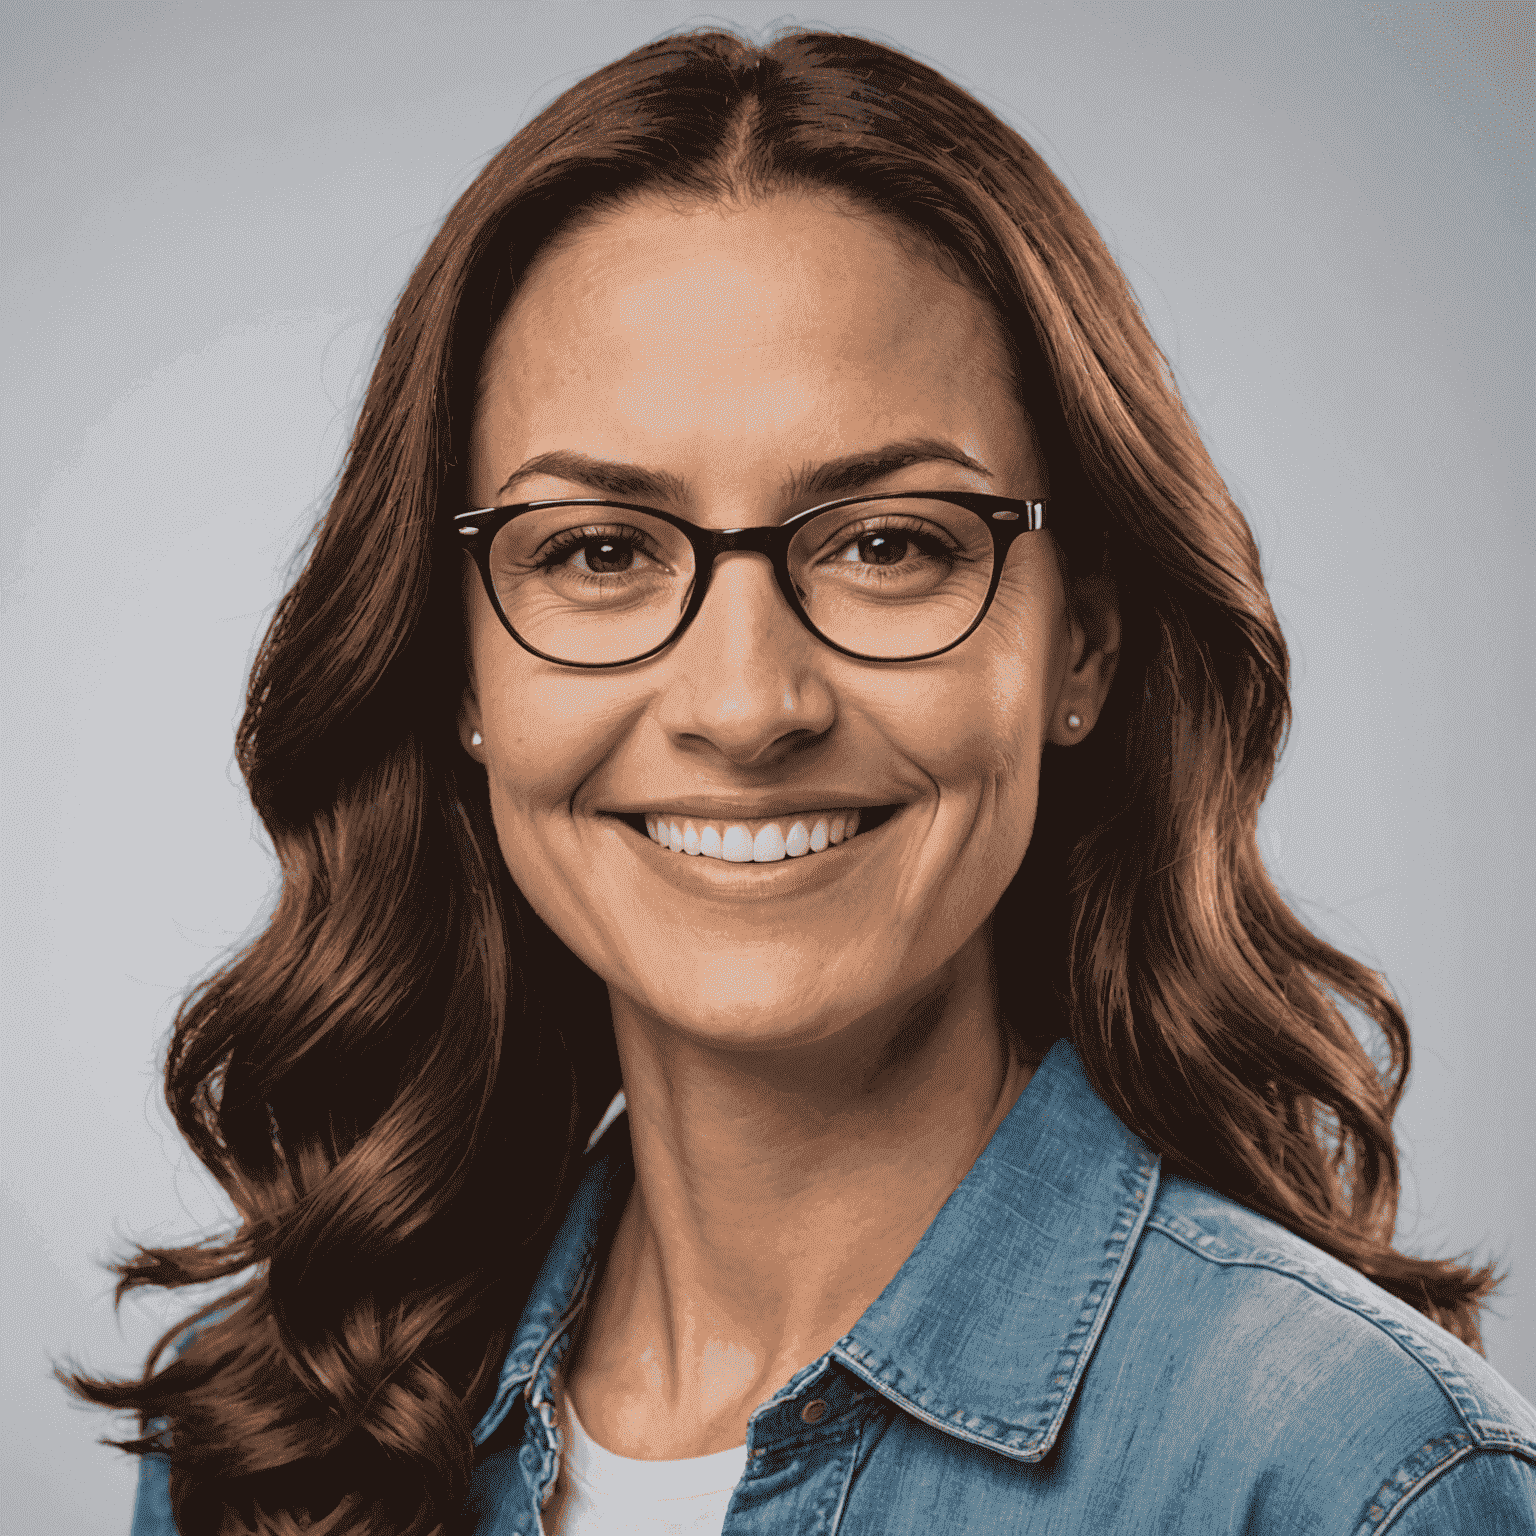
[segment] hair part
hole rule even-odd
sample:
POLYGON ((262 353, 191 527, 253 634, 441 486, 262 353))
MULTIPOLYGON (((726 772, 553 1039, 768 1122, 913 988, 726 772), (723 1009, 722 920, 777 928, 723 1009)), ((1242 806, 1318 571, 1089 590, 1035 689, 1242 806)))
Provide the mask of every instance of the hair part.
POLYGON ((1093 736, 1066 755, 1048 747, 1031 847, 993 919, 999 982, 1013 1046, 1028 1058, 1069 1034, 1098 1093, 1169 1165, 1286 1225, 1473 1343, 1491 1271, 1403 1255, 1391 1246, 1399 1174, 1391 1127, 1410 1060, 1405 1017, 1381 977, 1308 932, 1277 894, 1258 856, 1255 820, 1289 722, 1288 659, 1250 533, 1205 451, 1122 276, 1083 212, 1024 139, 932 69, 880 44, 828 33, 790 32, 766 47, 711 31, 664 39, 597 71, 534 117, 465 191, 411 277, 388 328, 338 488, 301 575, 280 603, 256 660, 237 741, 240 765, 282 866, 282 894, 268 929, 182 1003, 167 1058, 167 1099, 179 1127, 240 1213, 234 1233, 181 1247, 143 1247, 120 1265, 118 1290, 244 1279, 157 1370, 184 1324, 164 1336, 136 1381, 65 1378, 81 1397, 141 1417, 126 1450, 169 1454, 174 1515, 184 1531, 430 1536, 456 1529, 473 1462, 472 1434, 571 1182, 581 1127, 593 1124, 620 1081, 604 988, 526 906, 500 857, 483 774, 460 750, 454 723, 465 682, 460 569, 441 522, 463 503, 470 417, 486 342, 528 265, 561 232, 641 195, 720 203, 806 188, 879 214, 949 262, 993 306, 1049 469, 1068 569, 1118 581, 1124 634, 1117 679, 1093 736), (1387 1056, 1378 1070, 1341 1013, 1341 1000, 1374 1022, 1387 1056))

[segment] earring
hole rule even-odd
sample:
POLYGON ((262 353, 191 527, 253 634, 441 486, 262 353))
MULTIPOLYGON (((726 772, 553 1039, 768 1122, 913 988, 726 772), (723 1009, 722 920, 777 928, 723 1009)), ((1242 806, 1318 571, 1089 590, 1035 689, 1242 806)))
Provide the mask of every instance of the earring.
POLYGON ((1075 712, 1069 712, 1066 717, 1066 723, 1069 728, 1074 730, 1079 728, 1083 722, 1081 716, 1075 712))
POLYGON ((480 746, 483 742, 483 738, 480 732, 477 730, 471 732, 471 744, 475 746, 480 746))

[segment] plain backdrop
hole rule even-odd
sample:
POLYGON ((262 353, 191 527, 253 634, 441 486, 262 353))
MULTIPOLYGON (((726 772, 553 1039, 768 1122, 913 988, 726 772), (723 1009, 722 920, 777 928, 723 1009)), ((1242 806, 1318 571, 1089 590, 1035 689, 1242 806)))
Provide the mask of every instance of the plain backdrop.
POLYGON ((779 22, 821 23, 894 42, 945 71, 1026 134, 1081 200, 1124 266, 1218 464, 1252 523, 1294 659, 1296 722, 1261 824, 1269 867, 1315 929, 1386 972, 1415 1028, 1416 1068, 1398 1123, 1405 1170, 1401 1242, 1428 1254, 1473 1250, 1512 1271, 1485 1329, 1491 1362, 1536 1397, 1533 1099, 1532 525, 1531 12, 1486 4, 1066 4, 825 0, 815 12, 728 2, 705 14, 673 3, 309 3, 3 7, 3 240, 4 939, 4 1529, 32 1533, 126 1531, 134 1467, 93 1440, 114 1426, 50 1382, 51 1360, 129 1372, 187 1298, 138 1295, 114 1315, 105 1260, 132 1236, 162 1242, 212 1228, 228 1209, 172 1128, 157 1077, 177 998, 268 910, 275 868, 233 766, 232 735, 253 650, 334 477, 389 308, 443 213, 494 150, 539 108, 594 67, 668 30, 717 19, 758 34, 779 22))

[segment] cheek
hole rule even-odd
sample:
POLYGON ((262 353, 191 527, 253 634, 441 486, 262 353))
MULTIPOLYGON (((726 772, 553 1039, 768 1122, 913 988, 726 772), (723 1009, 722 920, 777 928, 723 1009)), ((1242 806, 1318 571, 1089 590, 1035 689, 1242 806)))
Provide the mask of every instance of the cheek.
POLYGON ((567 681, 559 689, 541 688, 530 678, 504 675, 506 671, 481 692, 490 770, 501 794, 531 812, 566 803, 575 787, 602 755, 605 737, 601 716, 582 710, 567 681))
POLYGON ((1048 604, 1030 601, 1028 593, 1002 587, 980 631, 929 669, 911 671, 882 701, 882 728, 941 789, 1014 801, 1032 797, 1044 740, 1046 712, 1060 662, 1048 604))
POLYGON ((1029 766, 1032 745, 1037 758, 1039 733, 1034 725, 1028 692, 1012 686, 1015 681, 988 668, 961 676, 951 673, 929 685, 911 685, 881 702, 877 717, 881 734, 942 792, 970 797, 1009 791, 1029 766))
MULTIPOLYGON (((581 791, 629 728, 629 721, 601 697, 587 697, 579 679, 541 674, 537 658, 528 657, 529 666, 515 659, 481 675, 480 702, 484 724, 490 809, 503 861, 520 892, 547 925, 600 974, 612 941, 598 917, 614 905, 601 897, 606 884, 604 866, 581 837, 572 808, 581 791)), ((508 647, 524 655, 508 638, 508 647)))
POLYGON ((525 823, 567 808, 573 797, 629 726, 633 703, 606 679, 591 679, 549 667, 521 649, 490 613, 488 623, 476 622, 472 646, 473 676, 481 715, 492 804, 499 825, 508 817, 525 823))

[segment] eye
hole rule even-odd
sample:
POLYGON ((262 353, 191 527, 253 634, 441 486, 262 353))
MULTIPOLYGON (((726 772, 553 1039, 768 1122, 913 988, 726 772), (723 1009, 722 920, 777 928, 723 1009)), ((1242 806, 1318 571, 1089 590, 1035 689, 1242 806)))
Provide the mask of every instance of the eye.
POLYGON ((848 528, 832 539, 823 558, 831 567, 852 573, 858 570, 903 570, 921 565, 950 564, 963 557, 955 539, 942 528, 926 521, 913 520, 900 522, 886 520, 877 525, 848 528))
POLYGON ((637 562, 637 550, 632 542, 610 534, 584 539, 574 550, 569 563, 576 568, 592 574, 619 574, 629 571, 637 562))
POLYGON ((910 541, 909 533, 899 529, 882 529, 864 533, 849 543, 839 558, 843 561, 877 565, 889 565, 899 563, 908 553, 910 541))
POLYGON ((545 571, 569 573, 589 578, 633 575, 656 560, 648 545, 653 543, 642 530, 619 527, 605 529, 589 527, 563 529, 545 539, 530 563, 545 571))

